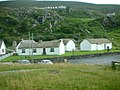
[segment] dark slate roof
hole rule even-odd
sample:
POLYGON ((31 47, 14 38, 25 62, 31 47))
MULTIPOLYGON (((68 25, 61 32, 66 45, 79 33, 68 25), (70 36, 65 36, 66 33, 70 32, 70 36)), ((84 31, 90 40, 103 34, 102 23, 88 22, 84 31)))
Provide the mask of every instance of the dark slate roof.
POLYGON ((111 41, 105 38, 101 38, 97 39, 85 39, 87 40, 91 43, 93 44, 97 44, 108 43, 113 43, 111 41))
POLYGON ((55 47, 59 47, 61 40, 52 40, 54 41, 49 41, 35 42, 31 43, 23 42, 20 44, 19 49, 32 47, 35 48, 48 48, 55 47))

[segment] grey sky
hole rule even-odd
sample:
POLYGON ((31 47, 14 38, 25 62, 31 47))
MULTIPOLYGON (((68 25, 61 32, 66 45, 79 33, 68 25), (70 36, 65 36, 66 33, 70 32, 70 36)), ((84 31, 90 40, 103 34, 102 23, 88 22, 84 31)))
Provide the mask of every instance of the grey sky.
MULTIPOLYGON (((42 0, 42 1, 74 1, 86 2, 90 3, 101 4, 120 4, 120 0, 42 0)), ((10 1, 8 0, 0 0, 1 1, 10 1)), ((36 1, 41 1, 39 0, 36 1)))

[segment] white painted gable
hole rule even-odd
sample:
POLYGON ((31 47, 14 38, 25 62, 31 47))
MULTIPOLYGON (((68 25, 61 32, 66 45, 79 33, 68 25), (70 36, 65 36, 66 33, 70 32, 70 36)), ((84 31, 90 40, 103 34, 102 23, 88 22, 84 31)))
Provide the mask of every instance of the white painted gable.
POLYGON ((65 50, 67 51, 71 51, 75 50, 75 43, 71 40, 69 41, 68 42, 65 46, 65 50))
POLYGON ((68 39, 65 38, 60 40, 63 40, 63 42, 65 46, 65 51, 71 51, 75 50, 75 42, 73 41, 76 41, 72 39, 68 39))
POLYGON ((6 47, 4 41, 1 41, 0 50, 0 54, 6 54, 6 47))

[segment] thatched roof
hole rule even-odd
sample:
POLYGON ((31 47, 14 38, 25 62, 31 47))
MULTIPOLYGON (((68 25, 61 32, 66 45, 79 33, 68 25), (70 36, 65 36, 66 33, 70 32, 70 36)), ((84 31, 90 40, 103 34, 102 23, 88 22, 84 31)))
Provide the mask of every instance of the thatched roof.
POLYGON ((23 43, 35 43, 35 41, 33 40, 22 40, 23 43))
POLYGON ((74 39, 62 39, 65 46, 70 40, 72 40, 74 42, 76 42, 74 39))
POLYGON ((97 44, 108 43, 113 43, 111 41, 105 38, 101 38, 97 39, 85 39, 87 40, 91 43, 93 44, 97 44))
POLYGON ((32 48, 30 47, 37 48, 48 48, 55 47, 59 47, 61 40, 52 40, 54 41, 49 41, 35 42, 28 43, 26 42, 22 42, 19 47, 19 49, 26 48, 32 48))

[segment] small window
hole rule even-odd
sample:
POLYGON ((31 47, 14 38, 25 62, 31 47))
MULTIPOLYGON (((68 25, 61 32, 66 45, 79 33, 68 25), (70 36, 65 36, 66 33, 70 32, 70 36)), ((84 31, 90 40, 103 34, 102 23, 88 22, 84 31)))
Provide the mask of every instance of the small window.
POLYGON ((2 49, 2 53, 4 53, 4 49, 2 49))
POLYGON ((25 49, 22 49, 22 53, 25 53, 25 49))
POLYGON ((36 53, 37 52, 36 49, 33 49, 33 53, 36 53))
POLYGON ((52 48, 51 47, 50 52, 54 52, 54 48, 52 48))

